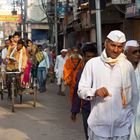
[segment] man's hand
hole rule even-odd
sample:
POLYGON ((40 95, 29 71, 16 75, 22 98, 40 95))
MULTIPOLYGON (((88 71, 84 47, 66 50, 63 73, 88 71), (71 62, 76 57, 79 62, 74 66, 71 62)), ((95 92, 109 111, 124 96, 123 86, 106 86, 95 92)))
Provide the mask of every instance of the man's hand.
POLYGON ((9 61, 14 62, 16 62, 16 59, 14 58, 9 58, 9 61))
POLYGON ((2 59, 3 64, 7 65, 7 59, 2 59))
POLYGON ((104 87, 97 89, 95 93, 95 96, 99 96, 103 98, 108 97, 106 96, 111 96, 111 94, 109 94, 108 90, 104 87))
POLYGON ((76 113, 72 113, 71 115, 71 119, 74 123, 76 120, 76 113))
POLYGON ((87 100, 90 101, 93 99, 93 96, 87 96, 87 100))
POLYGON ((25 69, 23 68, 21 68, 21 73, 24 73, 25 69))

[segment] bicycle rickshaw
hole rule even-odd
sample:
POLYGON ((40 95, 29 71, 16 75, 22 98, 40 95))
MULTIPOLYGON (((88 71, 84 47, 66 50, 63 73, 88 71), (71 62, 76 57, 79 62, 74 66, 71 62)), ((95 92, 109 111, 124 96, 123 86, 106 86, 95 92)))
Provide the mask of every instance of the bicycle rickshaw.
MULTIPOLYGON (((37 81, 36 79, 32 80, 31 79, 30 87, 28 88, 24 88, 21 86, 19 78, 20 78, 21 74, 21 72, 17 71, 7 71, 6 73, 6 77, 7 76, 9 81, 5 81, 8 82, 9 82, 9 87, 7 87, 8 89, 7 88, 8 92, 8 100, 10 100, 12 104, 11 103, 12 107, 12 112, 15 112, 15 106, 16 102, 15 101, 18 97, 19 95, 19 99, 21 105, 22 103, 22 96, 25 94, 33 95, 33 107, 36 107, 36 103, 37 93, 38 89, 37 91, 37 81)), ((4 89, 3 86, 0 86, 1 99, 3 99, 4 91, 3 93, 4 89)), ((3 85, 3 81, 0 85, 3 85)))

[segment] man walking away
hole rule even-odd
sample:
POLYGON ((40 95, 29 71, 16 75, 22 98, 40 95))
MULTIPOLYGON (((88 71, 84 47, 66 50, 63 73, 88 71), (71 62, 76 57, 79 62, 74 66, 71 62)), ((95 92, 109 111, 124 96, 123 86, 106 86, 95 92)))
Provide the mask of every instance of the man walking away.
POLYGON ((62 49, 61 52, 61 54, 56 57, 56 60, 54 69, 57 80, 57 84, 59 87, 59 89, 58 94, 61 95, 65 95, 65 87, 63 79, 63 75, 64 65, 65 63, 67 58, 66 53, 67 55, 67 49, 62 49))

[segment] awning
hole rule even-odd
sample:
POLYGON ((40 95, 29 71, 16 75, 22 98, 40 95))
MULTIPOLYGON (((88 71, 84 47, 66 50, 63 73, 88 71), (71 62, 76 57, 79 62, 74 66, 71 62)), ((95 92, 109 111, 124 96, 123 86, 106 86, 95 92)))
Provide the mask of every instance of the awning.
POLYGON ((50 27, 46 24, 41 24, 37 23, 39 24, 31 24, 31 28, 34 29, 44 29, 48 30, 49 28, 50 27))

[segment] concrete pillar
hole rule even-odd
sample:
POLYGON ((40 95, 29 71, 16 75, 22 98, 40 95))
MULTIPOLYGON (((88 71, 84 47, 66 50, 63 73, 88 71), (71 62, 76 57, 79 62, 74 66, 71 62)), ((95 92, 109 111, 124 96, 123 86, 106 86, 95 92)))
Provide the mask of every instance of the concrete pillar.
POLYGON ((95 0, 96 8, 96 27, 97 41, 97 46, 98 54, 100 55, 102 51, 102 41, 101 28, 101 13, 100 4, 100 0, 95 0))

